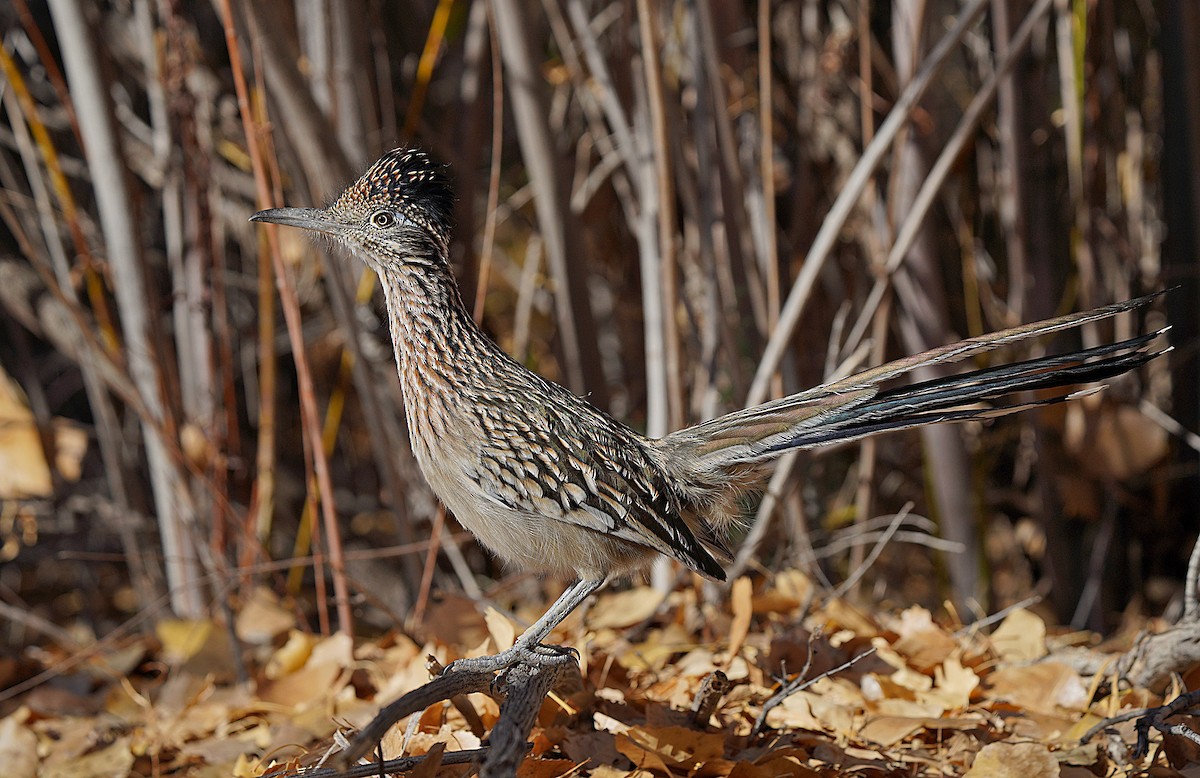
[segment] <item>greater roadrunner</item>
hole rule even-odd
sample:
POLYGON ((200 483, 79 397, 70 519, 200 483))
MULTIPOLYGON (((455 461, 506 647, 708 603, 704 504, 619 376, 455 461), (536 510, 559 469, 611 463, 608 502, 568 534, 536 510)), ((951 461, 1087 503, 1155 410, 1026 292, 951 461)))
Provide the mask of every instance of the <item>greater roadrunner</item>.
POLYGON ((711 579, 724 580, 722 532, 737 516, 739 495, 762 484, 772 459, 784 452, 852 440, 872 434, 941 421, 959 421, 1001 414, 1072 397, 1066 387, 1109 378, 1139 366, 1158 354, 1150 346, 1158 332, 1107 345, 886 389, 880 386, 921 366, 956 362, 1019 340, 1075 327, 1145 305, 1150 296, 965 340, 897 361, 793 395, 716 418, 658 439, 648 439, 556 384, 541 378, 507 355, 477 327, 464 306, 447 260, 453 195, 445 170, 420 151, 399 149, 384 155, 326 209, 277 208, 256 213, 251 219, 320 232, 353 249, 381 278, 413 451, 430 486, 455 517, 498 556, 527 570, 578 578, 510 650, 466 663, 471 669, 501 669, 518 661, 537 662, 557 651, 541 643, 572 610, 607 581, 642 567, 657 554, 664 554, 711 579), (1052 398, 1012 400, 1016 392, 1061 389, 1052 398))

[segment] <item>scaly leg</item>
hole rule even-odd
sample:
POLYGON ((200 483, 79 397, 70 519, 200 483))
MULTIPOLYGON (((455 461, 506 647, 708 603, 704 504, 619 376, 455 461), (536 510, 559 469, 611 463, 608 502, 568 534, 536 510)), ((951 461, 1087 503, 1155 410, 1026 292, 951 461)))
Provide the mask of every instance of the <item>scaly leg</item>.
POLYGON ((542 642, 549 634, 558 625, 588 597, 604 585, 604 580, 581 579, 570 586, 563 593, 537 621, 525 631, 511 648, 494 655, 456 660, 446 667, 445 672, 493 672, 505 669, 519 663, 536 666, 551 663, 570 650, 559 646, 546 646, 542 642))

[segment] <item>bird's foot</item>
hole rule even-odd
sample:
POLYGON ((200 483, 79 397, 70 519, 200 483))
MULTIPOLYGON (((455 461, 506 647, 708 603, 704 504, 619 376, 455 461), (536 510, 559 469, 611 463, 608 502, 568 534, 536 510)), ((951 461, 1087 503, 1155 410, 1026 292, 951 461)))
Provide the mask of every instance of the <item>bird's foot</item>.
POLYGON ((570 647, 537 643, 529 645, 523 644, 519 641, 509 649, 493 655, 459 659, 451 663, 443 670, 443 674, 462 672, 485 673, 492 673, 508 669, 517 665, 525 665, 531 667, 542 667, 578 661, 578 651, 570 647))

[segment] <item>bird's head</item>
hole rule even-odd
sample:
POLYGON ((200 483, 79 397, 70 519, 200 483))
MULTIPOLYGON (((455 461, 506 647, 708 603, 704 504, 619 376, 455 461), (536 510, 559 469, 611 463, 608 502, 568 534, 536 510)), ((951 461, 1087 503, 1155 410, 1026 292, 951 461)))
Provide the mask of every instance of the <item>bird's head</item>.
POLYGON ((385 154, 348 187, 326 208, 278 208, 256 212, 249 220, 292 226, 319 232, 353 248, 362 249, 367 260, 382 265, 375 270, 385 270, 388 265, 421 264, 445 268, 450 231, 453 194, 444 166, 434 163, 422 150, 396 149, 385 154))

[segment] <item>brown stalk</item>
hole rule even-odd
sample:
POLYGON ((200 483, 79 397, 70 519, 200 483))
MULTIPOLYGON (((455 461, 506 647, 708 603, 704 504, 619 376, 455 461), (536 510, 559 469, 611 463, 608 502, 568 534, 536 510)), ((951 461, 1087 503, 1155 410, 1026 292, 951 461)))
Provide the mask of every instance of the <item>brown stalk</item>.
POLYGON ((746 401, 746 405, 756 405, 766 399, 769 381, 782 358, 811 294, 819 273, 834 247, 843 227, 864 189, 900 131, 906 126, 921 97, 944 66, 949 55, 963 38, 987 5, 988 0, 973 0, 959 12, 954 25, 930 51, 857 163, 822 223, 788 295, 780 314, 779 326, 767 342, 746 401))
POLYGON ((197 616, 204 611, 198 581, 198 549, 193 537, 196 516, 184 470, 178 468, 168 453, 176 434, 170 406, 166 401, 166 385, 151 317, 154 307, 148 294, 147 271, 135 219, 136 207, 125 171, 124 158, 110 103, 108 85, 100 80, 104 69, 100 54, 91 37, 92 31, 77 0, 55 0, 50 5, 84 137, 113 283, 113 290, 121 317, 130 375, 154 424, 143 425, 143 438, 173 607, 179 615, 197 616))
POLYGON ((66 81, 54 57, 36 20, 31 13, 26 0, 12 0, 13 6, 17 13, 23 29, 37 52, 39 61, 42 65, 60 103, 65 111, 75 137, 82 146, 82 133, 66 81))
MULTIPOLYGON (((936 512, 943 538, 961 543, 966 550, 979 548, 977 507, 971 493, 970 458, 960 429, 948 425, 935 425, 920 428, 925 467, 924 471, 930 502, 936 512)), ((943 273, 938 259, 932 227, 924 221, 914 234, 902 269, 891 277, 899 301, 899 332, 906 351, 912 354, 952 339, 945 292, 939 281, 943 273)), ((930 167, 923 137, 910 130, 897 137, 888 206, 893 221, 907 216, 923 179, 927 180, 930 167)), ((894 24, 892 40, 900 85, 908 86, 926 53, 925 33, 938 10, 930 8, 927 15, 918 11, 905 17, 905 23, 894 24)), ((960 607, 979 599, 980 568, 976 553, 952 555, 946 561, 954 604, 960 607)), ((913 372, 913 381, 931 380, 948 375, 953 368, 932 365, 913 372)), ((902 18, 901 2, 893 3, 893 13, 902 18)), ((918 6, 905 5, 910 11, 918 6)))
POLYGON ((632 185, 633 199, 626 204, 625 213, 636 239, 642 287, 642 306, 646 385, 646 435, 659 438, 668 432, 668 381, 666 373, 664 309, 666 302, 662 290, 663 269, 660 247, 670 237, 659 234, 661 202, 659 186, 655 181, 658 161, 651 167, 646 160, 655 155, 653 129, 643 122, 631 123, 620 101, 613 77, 601 52, 600 45, 583 5, 576 0, 568 0, 567 12, 598 95, 598 100, 607 124, 616 139, 615 150, 632 185))
MULTIPOLYGON (((114 384, 119 384, 118 397, 139 399, 122 366, 116 363, 107 348, 94 335, 92 321, 80 302, 71 278, 71 271, 55 217, 48 188, 41 176, 32 139, 13 90, 8 90, 3 98, 9 117, 14 139, 25 167, 38 214, 48 259, 35 249, 6 200, 0 202, 0 211, 21 251, 50 294, 75 325, 74 329, 43 333, 64 353, 78 363, 89 405, 96 419, 97 439, 110 497, 119 511, 125 515, 131 510, 121 452, 122 445, 116 409, 108 392, 114 384)), ((155 579, 128 524, 120 523, 117 530, 125 553, 139 604, 143 606, 155 598, 155 579)))
MULTIPOLYGON (((1077 36, 1084 31, 1077 30, 1076 5, 1068 0, 1055 0, 1055 39, 1063 120, 1063 133, 1066 147, 1071 236, 1071 248, 1079 276, 1080 307, 1092 306, 1098 281, 1096 275, 1095 258, 1088 242, 1090 235, 1090 217, 1084 189, 1085 183, 1083 138, 1084 126, 1083 110, 1084 82, 1082 52, 1077 56, 1077 36)), ((1085 344, 1094 345, 1095 337, 1088 327, 1085 331, 1085 344)))
MULTIPOLYGON (((353 627, 348 588, 345 576, 345 564, 333 501, 333 490, 327 462, 321 442, 321 432, 311 374, 306 356, 298 301, 279 250, 275 227, 267 227, 266 238, 292 349, 300 392, 301 412, 305 435, 309 441, 316 477, 321 493, 321 506, 330 546, 330 563, 339 623, 339 631, 352 635, 353 627)), ((259 205, 269 208, 274 202, 268 183, 266 170, 258 140, 263 131, 252 116, 248 88, 241 62, 237 33, 229 0, 220 0, 220 9, 241 117, 251 159, 259 205)))
POLYGON ((487 290, 490 278, 495 246, 503 140, 504 99, 503 94, 503 66, 500 60, 493 5, 486 3, 491 57, 493 110, 488 192, 484 227, 481 239, 479 267, 473 310, 473 317, 477 324, 482 322, 487 290))
POLYGON ((405 120, 401 133, 403 138, 413 138, 417 130, 438 54, 444 41, 451 10, 455 0, 438 0, 426 37, 425 44, 419 59, 405 120))
MULTIPOLYGON (((339 144, 330 137, 327 124, 320 121, 323 115, 297 68, 299 49, 294 37, 283 33, 268 12, 271 2, 255 2, 241 5, 256 30, 273 30, 271 35, 259 35, 256 40, 267 82, 271 84, 269 95, 279 115, 276 126, 284 133, 295 151, 314 199, 321 200, 328 190, 350 177, 351 168, 339 144)), ((360 352, 361 327, 354 311, 351 293, 350 265, 327 252, 320 252, 319 257, 333 314, 351 357, 355 386, 364 416, 376 422, 367 426, 367 434, 376 467, 383 483, 382 493, 397 517, 405 517, 406 511, 402 497, 411 487, 401 470, 402 455, 397 451, 406 451, 406 436, 397 415, 392 412, 387 387, 395 385, 382 381, 372 365, 360 352)), ((398 521, 395 528, 401 542, 412 541, 413 527, 408 521, 398 521)), ((406 584, 415 585, 419 571, 406 559, 404 573, 406 584)), ((390 362, 379 370, 391 373, 390 362)))
MULTIPOLYGON (((739 13, 720 30, 715 28, 714 9, 710 4, 699 3, 694 6, 699 65, 703 70, 704 82, 709 92, 711 118, 713 119, 718 179, 725 207, 727 241, 730 263, 743 273, 755 324, 760 332, 766 332, 767 322, 765 295, 759 265, 750 259, 756 255, 744 205, 748 200, 739 159, 739 147, 731 112, 733 99, 727 88, 721 41, 727 40, 737 29, 750 24, 739 13)), ((733 14, 732 9, 727 9, 726 20, 733 14)))
POLYGON ((540 230, 546 247, 547 263, 555 288, 554 298, 563 363, 564 385, 578 393, 589 393, 598 406, 607 404, 607 391, 594 334, 596 330, 586 287, 587 274, 580 269, 585 254, 578 242, 578 229, 559 175, 554 140, 548 124, 544 83, 535 54, 542 49, 531 38, 533 28, 527 22, 525 5, 515 0, 492 0, 502 61, 506 70, 515 125, 524 163, 537 192, 534 203, 540 230))
MULTIPOLYGON (((759 158, 763 205, 763 224, 760 228, 764 253, 760 259, 764 268, 766 295, 767 336, 772 335, 779 325, 780 298, 780 278, 776 228, 774 170, 774 155, 771 45, 772 37, 770 0, 758 0, 758 61, 759 97, 758 101, 760 138, 759 158)), ((781 396, 783 392, 782 376, 776 370, 772 382, 771 391, 774 396, 781 396)))

